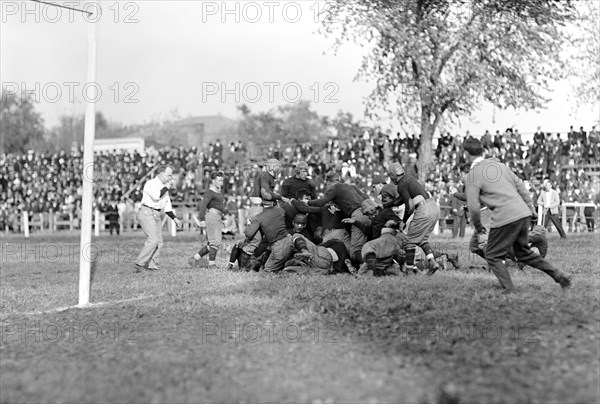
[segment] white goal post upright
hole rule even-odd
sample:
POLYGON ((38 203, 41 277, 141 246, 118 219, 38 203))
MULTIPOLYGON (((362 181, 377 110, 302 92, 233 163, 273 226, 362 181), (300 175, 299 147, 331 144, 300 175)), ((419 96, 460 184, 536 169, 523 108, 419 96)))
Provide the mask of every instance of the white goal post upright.
MULTIPOLYGON (((94 177, 94 155, 95 119, 95 102, 97 95, 93 97, 86 97, 86 104, 84 138, 83 169, 82 218, 81 225, 80 248, 79 289, 79 297, 78 304, 80 307, 88 304, 90 299, 91 267, 91 262, 96 259, 92 250, 91 238, 92 226, 92 212, 94 177)), ((88 49, 87 82, 92 84, 96 81, 97 25, 97 21, 88 21, 88 49)))

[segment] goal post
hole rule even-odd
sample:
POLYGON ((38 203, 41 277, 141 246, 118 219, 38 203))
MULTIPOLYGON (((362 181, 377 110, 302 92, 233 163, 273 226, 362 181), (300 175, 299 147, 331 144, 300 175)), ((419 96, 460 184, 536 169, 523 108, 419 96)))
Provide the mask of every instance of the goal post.
MULTIPOLYGON (((79 297, 78 304, 80 307, 88 304, 90 300, 91 280, 91 269, 92 261, 98 258, 94 255, 91 246, 93 191, 94 181, 94 148, 95 126, 95 101, 97 97, 86 97, 85 127, 84 131, 83 154, 83 165, 82 214, 80 244, 79 289, 79 297)), ((87 83, 94 83, 96 79, 97 30, 97 22, 91 20, 88 24, 88 51, 87 74, 87 83)))

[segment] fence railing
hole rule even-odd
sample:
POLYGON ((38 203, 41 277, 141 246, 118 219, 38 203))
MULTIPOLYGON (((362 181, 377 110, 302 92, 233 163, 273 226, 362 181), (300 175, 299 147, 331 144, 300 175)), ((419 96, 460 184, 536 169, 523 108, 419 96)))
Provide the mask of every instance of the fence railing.
MULTIPOLYGON (((16 223, 5 223, 4 233, 9 235, 11 226, 13 232, 24 234, 27 238, 31 232, 46 234, 50 234, 66 230, 80 230, 80 220, 71 213, 67 215, 55 212, 47 212, 45 213, 35 213, 31 215, 18 213, 16 223)), ((177 215, 182 222, 182 229, 177 230, 174 222, 165 215, 162 222, 163 230, 168 231, 174 238, 178 232, 190 232, 197 231, 199 223, 197 216, 197 209, 180 207, 177 211, 177 215)), ((124 233, 141 231, 136 212, 126 212, 120 216, 118 223, 118 229, 119 233, 124 233)), ((108 233, 110 221, 107 218, 108 212, 100 212, 97 208, 93 212, 92 228, 96 237, 103 233, 108 233)), ((236 218, 234 216, 236 232, 240 234, 244 233, 247 216, 247 209, 238 209, 236 218)))
MULTIPOLYGON (((72 214, 66 215, 54 212, 46 213, 34 213, 33 215, 19 214, 17 218, 16 224, 12 224, 12 232, 21 233, 28 237, 30 232, 49 234, 66 230, 80 230, 80 220, 72 214)), ((586 219, 597 219, 599 211, 593 203, 563 203, 560 208, 560 215, 563 228, 566 232, 587 232, 586 219), (584 214, 586 206, 596 208, 591 216, 584 214)), ((198 230, 197 208, 178 207, 177 215, 181 220, 183 225, 181 230, 177 230, 174 222, 165 215, 163 222, 163 230, 167 231, 174 237, 180 232, 193 232, 198 230)), ((125 233, 141 231, 136 212, 125 212, 120 218, 118 223, 119 233, 125 233)), ((92 227, 96 236, 109 232, 109 220, 105 217, 110 213, 100 212, 97 208, 93 213, 92 227)), ((232 218, 235 222, 235 228, 238 234, 243 234, 248 215, 248 209, 238 209, 236 217, 232 218)), ((441 215, 433 234, 440 234, 440 224, 445 227, 446 216, 441 215)), ((545 219, 544 210, 540 205, 538 209, 538 225, 543 225, 545 219)), ((5 233, 9 234, 9 223, 5 223, 5 233)), ((449 208, 447 205, 442 208, 449 208)))
MULTIPOLYGON (((596 205, 592 203, 580 203, 576 202, 574 203, 569 202, 560 204, 560 214, 562 227, 567 232, 587 231, 587 227, 585 227, 585 219, 595 219, 597 215, 596 205), (585 211, 585 207, 591 207, 595 209, 592 216, 586 216, 585 211), (583 226, 577 226, 578 223, 583 226), (571 226, 569 226, 569 222, 571 222, 571 226), (583 221, 579 220, 583 218, 583 221)), ((543 225, 545 218, 545 211, 542 206, 538 206, 538 225, 543 225)))

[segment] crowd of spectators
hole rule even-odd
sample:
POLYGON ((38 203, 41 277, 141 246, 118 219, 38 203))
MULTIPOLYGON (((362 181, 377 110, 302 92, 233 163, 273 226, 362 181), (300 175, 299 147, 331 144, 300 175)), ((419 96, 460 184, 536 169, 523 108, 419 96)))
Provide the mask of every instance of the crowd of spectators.
MULTIPOLYGON (((31 215, 42 212, 57 212, 64 216, 80 217, 83 181, 94 181, 95 207, 109 213, 117 206, 123 220, 132 220, 140 200, 144 177, 151 175, 150 170, 160 162, 169 164, 173 169, 176 186, 172 193, 172 199, 176 205, 196 206, 212 170, 218 168, 226 173, 223 192, 227 197, 228 208, 233 211, 247 206, 253 180, 245 172, 249 164, 260 163, 249 158, 247 150, 241 141, 224 146, 218 140, 203 150, 182 147, 148 148, 142 153, 114 152, 96 154, 93 170, 83 167, 81 150, 39 153, 31 151, 24 155, 3 154, 0 158, 0 230, 18 228, 18 215, 25 211, 31 215)), ((445 134, 440 137, 434 150, 434 163, 425 167, 418 164, 419 137, 399 135, 392 139, 385 134, 356 136, 346 140, 330 139, 325 144, 299 143, 292 145, 275 144, 263 150, 262 158, 278 158, 284 165, 284 176, 293 176, 293 162, 305 160, 310 165, 310 173, 319 187, 318 191, 323 191, 325 173, 334 167, 340 171, 344 181, 353 183, 365 190, 371 190, 374 182, 384 176, 388 165, 394 161, 399 161, 410 175, 418 175, 421 170, 425 171, 427 189, 449 215, 443 206, 450 206, 450 188, 459 186, 461 170, 466 162, 462 148, 463 139, 471 135, 467 132, 465 136, 445 134)), ((598 176, 590 175, 588 168, 598 166, 600 134, 594 126, 588 134, 582 129, 574 131, 572 127, 566 135, 545 133, 538 129, 531 141, 523 139, 517 130, 496 131, 493 137, 487 130, 482 139, 487 155, 496 157, 507 164, 530 185, 535 200, 535 193, 544 178, 549 178, 556 184, 563 202, 598 202, 598 176)))

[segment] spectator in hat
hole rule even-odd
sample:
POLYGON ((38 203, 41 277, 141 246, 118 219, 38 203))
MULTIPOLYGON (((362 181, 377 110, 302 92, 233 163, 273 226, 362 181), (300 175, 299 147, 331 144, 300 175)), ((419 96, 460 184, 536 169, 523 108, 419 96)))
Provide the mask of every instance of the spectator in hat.
POLYGON ((113 230, 116 232, 116 236, 120 234, 120 216, 117 204, 117 202, 113 200, 108 204, 104 207, 104 211, 106 214, 106 218, 109 223, 109 232, 112 236, 113 230))

